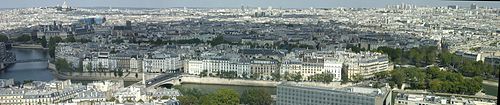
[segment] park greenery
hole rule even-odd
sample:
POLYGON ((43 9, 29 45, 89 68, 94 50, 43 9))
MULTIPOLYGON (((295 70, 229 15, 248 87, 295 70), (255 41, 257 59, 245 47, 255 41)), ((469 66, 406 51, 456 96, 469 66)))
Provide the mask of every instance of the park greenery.
POLYGON ((498 78, 500 69, 500 67, 494 67, 493 65, 485 63, 481 61, 477 61, 470 59, 465 58, 458 55, 453 54, 444 49, 439 51, 436 46, 423 46, 425 47, 413 48, 407 51, 400 49, 395 49, 387 47, 380 47, 375 51, 383 53, 388 54, 390 61, 396 64, 404 65, 408 64, 410 65, 414 65, 418 67, 424 67, 428 65, 438 65, 449 68, 455 72, 459 73, 467 77, 474 77, 478 76, 487 79, 494 78, 498 78))
POLYGON ((250 89, 243 92, 243 93, 240 99, 242 104, 253 105, 271 105, 273 101, 270 93, 262 89, 250 89))
POLYGON ((316 82, 329 83, 333 81, 334 77, 334 75, 330 73, 322 73, 320 74, 316 74, 308 77, 308 80, 311 81, 316 82))
POLYGON ((182 105, 236 105, 240 104, 253 105, 271 105, 272 101, 271 94, 264 90, 260 89, 251 89, 247 90, 242 94, 240 95, 239 93, 232 89, 222 88, 210 93, 205 93, 202 91, 198 89, 192 88, 185 88, 178 86, 174 86, 174 88, 178 89, 182 94, 183 92, 183 96, 180 96, 176 97, 182 105))
POLYGON ((498 78, 498 72, 500 68, 483 62, 470 59, 448 52, 446 49, 440 50, 433 46, 423 46, 425 47, 413 48, 408 50, 388 48, 389 47, 380 47, 375 51, 388 54, 390 61, 396 64, 405 65, 414 65, 417 67, 407 68, 397 68, 390 72, 382 72, 375 74, 375 78, 378 79, 390 78, 389 83, 393 86, 401 87, 404 83, 410 85, 409 88, 418 89, 427 89, 432 92, 438 92, 462 94, 474 94, 480 91, 482 87, 482 83, 483 79, 487 79, 498 78), (438 66, 443 67, 441 70, 438 66))
POLYGON ((400 87, 404 84, 410 85, 407 88, 416 89, 427 89, 432 92, 452 93, 461 94, 467 94, 472 95, 478 92, 482 89, 482 78, 480 77, 467 78, 457 73, 441 70, 437 67, 433 66, 426 69, 416 68, 398 68, 392 71, 388 72, 382 72, 375 74, 375 78, 379 79, 383 79, 389 77, 390 79, 389 84, 394 87, 400 87))

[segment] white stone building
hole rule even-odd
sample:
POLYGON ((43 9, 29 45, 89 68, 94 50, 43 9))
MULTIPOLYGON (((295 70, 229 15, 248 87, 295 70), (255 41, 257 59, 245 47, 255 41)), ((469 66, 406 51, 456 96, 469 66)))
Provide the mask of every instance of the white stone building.
POLYGON ((177 71, 181 69, 182 63, 179 56, 178 56, 174 54, 159 53, 155 53, 150 56, 148 55, 143 59, 142 64, 143 64, 142 67, 145 72, 155 73, 159 73, 163 72, 172 73, 177 71))

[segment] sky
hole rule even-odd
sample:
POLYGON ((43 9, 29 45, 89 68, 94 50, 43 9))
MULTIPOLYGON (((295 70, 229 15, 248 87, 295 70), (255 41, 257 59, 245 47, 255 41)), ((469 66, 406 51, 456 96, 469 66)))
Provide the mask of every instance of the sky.
MULTIPOLYGON (((469 7, 473 2, 479 6, 485 6, 489 7, 500 8, 500 1, 460 1, 438 0, 68 0, 69 6, 74 7, 123 7, 146 8, 158 8, 181 7, 217 7, 238 8, 244 5, 252 7, 262 7, 266 8, 270 6, 274 8, 308 8, 312 7, 319 8, 350 7, 359 8, 381 8, 390 5, 405 3, 406 4, 414 4, 420 6, 437 6, 458 5, 461 7, 469 7)), ((18 8, 41 7, 54 6, 58 5, 62 5, 63 0, 0 0, 0 8, 18 8)))

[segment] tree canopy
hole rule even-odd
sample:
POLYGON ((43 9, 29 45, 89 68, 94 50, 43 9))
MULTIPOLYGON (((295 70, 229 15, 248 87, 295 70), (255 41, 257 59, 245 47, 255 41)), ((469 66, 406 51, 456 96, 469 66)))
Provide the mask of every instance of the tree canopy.
POLYGON ((29 35, 22 35, 18 37, 15 39, 15 41, 20 42, 26 42, 31 40, 31 36, 29 35))
POLYGON ((429 89, 429 91, 434 92, 456 93, 457 94, 467 94, 471 95, 476 93, 480 91, 482 87, 482 78, 478 77, 470 78, 466 78, 461 75, 460 74, 446 71, 442 71, 436 67, 431 67, 427 69, 413 68, 398 68, 395 70, 391 71, 390 76, 391 80, 391 84, 396 85, 399 87, 404 83, 409 84, 410 88, 419 89, 429 89))
POLYGON ((334 74, 328 73, 322 73, 320 74, 314 74, 316 75, 309 76, 309 80, 316 82, 328 83, 332 82, 334 78, 334 74))
POLYGON ((247 90, 242 94, 241 99, 240 98, 242 104, 255 105, 270 105, 272 104, 272 100, 271 95, 270 93, 262 89, 250 89, 248 90, 247 90))
POLYGON ((55 64, 58 71, 63 72, 71 72, 72 70, 71 65, 64 59, 56 59, 56 60, 55 64))
POLYGON ((9 38, 5 35, 1 35, 0 33, 0 42, 5 42, 9 40, 9 38))
POLYGON ((218 90, 213 93, 203 96, 201 100, 201 104, 204 105, 238 105, 240 102, 240 96, 235 90, 223 88, 218 90))
POLYGON ((485 63, 480 61, 476 61, 472 59, 468 59, 451 53, 446 50, 439 51, 436 46, 426 46, 418 48, 413 48, 408 51, 404 51, 401 49, 395 49, 387 47, 380 47, 375 51, 383 53, 388 54, 390 61, 399 64, 409 64, 414 65, 418 67, 424 67, 428 65, 439 64, 450 68, 456 72, 468 77, 474 77, 478 76, 486 78, 498 78, 498 67, 494 67, 493 65, 485 63))

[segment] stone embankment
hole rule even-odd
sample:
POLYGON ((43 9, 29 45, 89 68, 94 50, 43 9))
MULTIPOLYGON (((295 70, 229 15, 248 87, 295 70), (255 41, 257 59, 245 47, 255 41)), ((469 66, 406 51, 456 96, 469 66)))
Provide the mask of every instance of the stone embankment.
MULTIPOLYGON (((272 87, 276 87, 280 82, 274 81, 256 80, 236 79, 230 79, 211 77, 200 77, 189 75, 183 75, 181 79, 181 83, 200 84, 220 85, 227 85, 246 86, 253 86, 272 87)), ((319 86, 326 87, 335 87, 339 88, 349 86, 353 85, 351 84, 345 84, 341 85, 340 82, 332 82, 328 84, 321 83, 315 82, 301 82, 302 84, 309 85, 319 86)))

